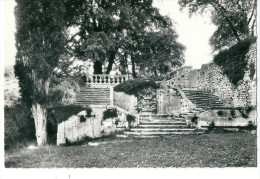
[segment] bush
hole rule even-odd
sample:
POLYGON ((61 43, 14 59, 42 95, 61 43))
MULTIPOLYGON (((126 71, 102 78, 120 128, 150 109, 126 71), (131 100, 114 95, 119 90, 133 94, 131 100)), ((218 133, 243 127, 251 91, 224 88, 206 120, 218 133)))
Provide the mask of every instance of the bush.
POLYGON ((248 106, 246 109, 246 113, 248 114, 249 113, 253 110, 253 107, 252 106, 248 106))
POLYGON ((80 112, 86 109, 87 115, 86 117, 89 117, 91 113, 92 109, 90 107, 86 107, 79 105, 57 105, 55 106, 49 107, 47 110, 47 128, 48 136, 56 136, 57 132, 57 125, 62 122, 68 120, 68 118, 74 115, 76 115, 80 112))
POLYGON ((236 114, 235 111, 236 110, 231 110, 230 113, 230 115, 234 118, 236 114))
POLYGON ((215 122, 213 120, 209 125, 208 127, 208 131, 212 131, 215 127, 215 122))
POLYGON ((117 110, 115 109, 107 109, 107 110, 103 112, 103 120, 110 118, 118 117, 117 110))
POLYGON ((62 79, 62 81, 52 81, 53 84, 50 86, 50 90, 49 101, 51 104, 61 104, 66 105, 74 103, 76 101, 76 97, 80 90, 79 84, 74 80, 70 78, 65 78, 67 79, 62 79))
POLYGON ((119 92, 123 92, 129 95, 135 95, 137 98, 139 95, 139 94, 142 90, 150 88, 155 89, 159 88, 159 85, 153 81, 144 79, 142 78, 139 78, 135 79, 129 80, 114 87, 114 91, 119 92))
POLYGON ((5 146, 5 150, 12 148, 13 148, 19 143, 24 143, 36 140, 35 133, 35 127, 34 120, 32 117, 31 109, 24 104, 16 104, 15 106, 9 107, 5 106, 4 109, 4 124, 5 132, 4 130, 5 146))
POLYGON ((249 121, 247 126, 248 130, 252 131, 250 130, 256 130, 256 127, 252 121, 249 121))
POLYGON ((220 116, 224 115, 223 114, 223 111, 219 111, 216 113, 220 116))
POLYGON ((127 114, 126 119, 128 122, 130 128, 133 121, 134 123, 135 121, 135 116, 128 114, 127 114))
POLYGON ((197 116, 193 116, 191 120, 191 122, 197 124, 198 122, 198 117, 197 116))
POLYGON ((228 120, 231 121, 233 119, 230 117, 228 117, 228 120))
POLYGON ((246 69, 248 64, 247 63, 246 54, 247 54, 252 43, 256 42, 256 37, 252 37, 247 39, 243 41, 238 42, 237 44, 226 50, 220 52, 215 56, 214 57, 214 62, 223 69, 223 73, 227 76, 234 85, 237 85, 238 81, 242 80, 244 77, 244 73, 246 69))

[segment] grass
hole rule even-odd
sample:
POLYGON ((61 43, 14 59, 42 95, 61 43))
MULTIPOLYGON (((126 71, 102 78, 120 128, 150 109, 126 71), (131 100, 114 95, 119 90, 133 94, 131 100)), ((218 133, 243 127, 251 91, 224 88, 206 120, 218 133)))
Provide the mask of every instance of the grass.
POLYGON ((92 146, 85 142, 79 145, 69 146, 57 146, 51 145, 42 147, 32 150, 24 149, 17 152, 5 155, 5 165, 8 169, 10 167, 19 168, 67 168, 86 168, 95 167, 100 168, 107 167, 105 168, 117 167, 121 168, 144 167, 257 167, 257 148, 256 144, 257 136, 249 133, 235 132, 233 133, 213 133, 197 135, 168 136, 157 138, 147 139, 125 138, 127 139, 115 138, 109 138, 102 140, 98 140, 99 146, 92 146))

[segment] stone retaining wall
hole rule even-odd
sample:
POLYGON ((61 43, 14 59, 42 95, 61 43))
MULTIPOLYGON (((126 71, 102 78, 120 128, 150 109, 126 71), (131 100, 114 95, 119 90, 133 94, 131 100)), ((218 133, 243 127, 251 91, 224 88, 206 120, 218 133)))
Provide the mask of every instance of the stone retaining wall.
POLYGON ((252 44, 246 57, 248 62, 247 71, 246 69, 245 74, 243 80, 239 81, 237 86, 234 86, 230 81, 226 75, 224 75, 222 69, 214 63, 212 62, 202 65, 202 68, 198 70, 194 70, 175 79, 171 85, 171 86, 175 87, 186 88, 190 88, 203 90, 207 90, 211 92, 215 95, 219 97, 227 107, 239 107, 252 106, 256 106, 256 94, 257 90, 256 85, 256 74, 252 75, 250 73, 250 67, 249 69, 250 64, 255 65, 256 70, 256 43, 252 44))

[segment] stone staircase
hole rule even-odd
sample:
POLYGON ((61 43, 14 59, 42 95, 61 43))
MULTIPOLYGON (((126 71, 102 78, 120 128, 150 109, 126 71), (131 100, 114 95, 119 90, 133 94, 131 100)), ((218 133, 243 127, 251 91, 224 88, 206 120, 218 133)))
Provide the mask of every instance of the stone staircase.
POLYGON ((157 104, 156 95, 146 95, 148 96, 144 96, 144 97, 141 101, 140 99, 140 103, 139 106, 141 110, 141 114, 156 114, 157 112, 157 104))
POLYGON ((182 90, 190 101, 195 104, 197 108, 206 109, 218 109, 225 108, 224 104, 222 103, 218 97, 207 91, 197 90, 184 90, 184 89, 182 90))
POLYGON ((82 87, 84 88, 81 88, 80 92, 77 96, 77 100, 76 100, 75 104, 84 105, 110 105, 110 88, 86 87, 82 87))
POLYGON ((133 127, 128 131, 124 131, 124 135, 128 136, 139 137, 153 137, 165 135, 172 135, 187 134, 191 134, 195 133, 195 128, 189 128, 186 123, 185 119, 182 117, 173 117, 172 115, 160 114, 144 115, 143 113, 141 116, 140 114, 139 125, 137 126, 133 127))

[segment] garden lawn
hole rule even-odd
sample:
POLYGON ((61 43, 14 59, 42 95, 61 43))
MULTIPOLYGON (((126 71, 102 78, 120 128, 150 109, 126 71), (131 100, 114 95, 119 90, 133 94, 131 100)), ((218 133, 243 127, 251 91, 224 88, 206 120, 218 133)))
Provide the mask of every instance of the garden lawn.
POLYGON ((96 141, 100 145, 92 146, 87 143, 81 145, 67 146, 58 146, 50 145, 31 150, 26 148, 10 154, 6 153, 5 158, 5 167, 32 168, 53 168, 68 167, 72 168, 79 167, 87 168, 92 167, 109 167, 107 168, 116 167, 120 168, 127 167, 212 167, 257 167, 257 138, 256 134, 237 132, 234 133, 213 133, 197 135, 190 135, 168 136, 156 138, 144 139, 128 138, 124 139, 120 138, 112 138, 96 141))

